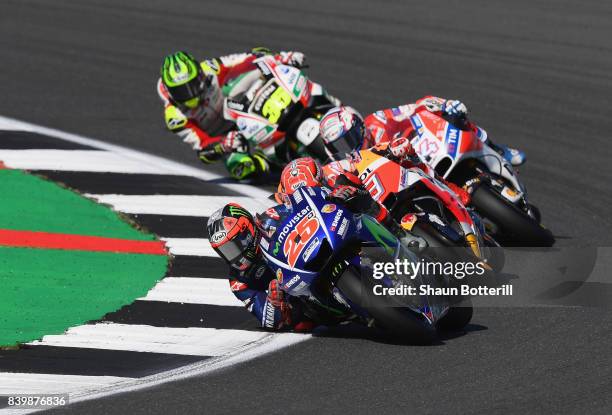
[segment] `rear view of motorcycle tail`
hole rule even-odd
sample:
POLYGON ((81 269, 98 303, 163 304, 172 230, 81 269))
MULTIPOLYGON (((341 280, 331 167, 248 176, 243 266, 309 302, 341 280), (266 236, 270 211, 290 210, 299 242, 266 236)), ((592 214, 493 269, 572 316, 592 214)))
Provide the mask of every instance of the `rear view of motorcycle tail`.
POLYGON ((411 117, 411 122, 418 133, 412 141, 413 146, 421 159, 436 170, 443 177, 468 191, 471 196, 471 205, 484 220, 488 231, 498 242, 505 246, 540 247, 551 247, 555 241, 552 233, 541 224, 541 216, 538 209, 528 201, 526 189, 514 167, 492 146, 483 144, 488 139, 486 131, 472 122, 464 115, 456 117, 437 115, 427 111, 421 111, 411 117))

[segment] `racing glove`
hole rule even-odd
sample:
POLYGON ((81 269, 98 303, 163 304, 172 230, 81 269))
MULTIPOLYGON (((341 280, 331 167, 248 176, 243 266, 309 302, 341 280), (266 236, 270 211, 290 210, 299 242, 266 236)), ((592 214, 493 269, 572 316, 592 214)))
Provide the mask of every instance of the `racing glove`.
POLYGON ((327 197, 329 200, 343 205, 353 212, 358 213, 364 213, 373 217, 379 222, 386 226, 387 222, 392 220, 387 209, 373 199, 371 195, 368 191, 349 184, 338 184, 343 182, 344 175, 341 175, 337 181, 336 180, 337 185, 327 197))
POLYGON ((280 58, 280 62, 284 64, 293 66, 299 68, 304 67, 305 57, 304 53, 295 51, 282 51, 277 54, 269 48, 263 47, 254 47, 251 51, 258 56, 271 55, 276 55, 277 59, 280 58))
POLYGON ((448 115, 455 116, 466 115, 468 111, 465 104, 458 100, 445 100, 442 106, 442 111, 448 115))
POLYGON ((273 55, 274 53, 272 50, 266 47, 263 47, 259 46, 261 47, 256 47, 252 48, 251 52, 259 56, 269 55, 273 55))
POLYGON ((283 64, 291 65, 295 67, 300 68, 304 67, 305 59, 306 59, 305 55, 301 52, 295 51, 290 51, 286 52, 279 52, 280 60, 283 64))
POLYGON ((224 152, 227 153, 237 152, 242 153, 248 153, 248 145, 246 141, 241 133, 236 131, 230 131, 226 136, 221 142, 222 147, 224 152))
POLYGON ((276 308, 280 310, 282 318, 282 322, 280 326, 281 327, 291 326, 291 307, 286 294, 281 290, 277 280, 275 279, 269 282, 267 297, 267 301, 271 304, 276 308))
POLYGON ((332 191, 328 196, 328 200, 342 204, 352 211, 366 213, 371 210, 371 202, 375 203, 367 191, 350 185, 340 185, 335 188, 332 191))
POLYGON ((246 153, 248 150, 248 146, 240 133, 235 131, 231 131, 223 138, 218 142, 213 143, 201 149, 198 153, 199 159, 206 164, 211 164, 221 159, 224 155, 234 153, 246 153))

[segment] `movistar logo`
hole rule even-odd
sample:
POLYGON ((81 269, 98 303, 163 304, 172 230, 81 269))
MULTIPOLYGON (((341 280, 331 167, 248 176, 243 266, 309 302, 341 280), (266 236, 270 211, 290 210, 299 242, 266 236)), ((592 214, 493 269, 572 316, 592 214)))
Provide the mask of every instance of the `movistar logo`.
POLYGON ((273 255, 277 255, 280 247, 280 242, 277 241, 275 244, 275 247, 273 251, 273 255))

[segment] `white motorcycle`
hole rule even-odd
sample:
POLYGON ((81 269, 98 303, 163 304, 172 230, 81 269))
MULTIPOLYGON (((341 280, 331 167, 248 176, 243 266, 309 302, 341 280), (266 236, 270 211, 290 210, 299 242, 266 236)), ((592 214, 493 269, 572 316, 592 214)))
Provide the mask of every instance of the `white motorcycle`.
POLYGON ((305 156, 310 156, 323 161, 328 158, 319 132, 319 120, 328 110, 340 104, 339 100, 327 94, 321 85, 313 82, 298 68, 277 63, 272 57, 264 56, 254 61, 257 65, 261 76, 250 85, 245 91, 225 100, 223 109, 225 118, 235 123, 242 137, 247 141, 250 151, 260 151, 272 162, 281 167, 294 158, 305 156))

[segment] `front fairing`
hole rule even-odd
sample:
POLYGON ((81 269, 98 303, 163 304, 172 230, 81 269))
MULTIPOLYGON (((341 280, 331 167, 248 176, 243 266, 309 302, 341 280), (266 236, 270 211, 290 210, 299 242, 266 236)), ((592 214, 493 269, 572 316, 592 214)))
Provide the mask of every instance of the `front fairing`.
POLYGON ((335 250, 339 248, 347 237, 355 232, 357 227, 355 223, 354 215, 343 206, 328 202, 326 198, 328 191, 323 188, 300 188, 288 197, 288 202, 291 206, 291 214, 284 219, 272 235, 268 236, 263 250, 264 256, 271 268, 275 273, 282 289, 291 295, 298 296, 307 296, 312 294, 311 287, 319 276, 317 268, 322 265, 323 260, 329 258, 335 250))

